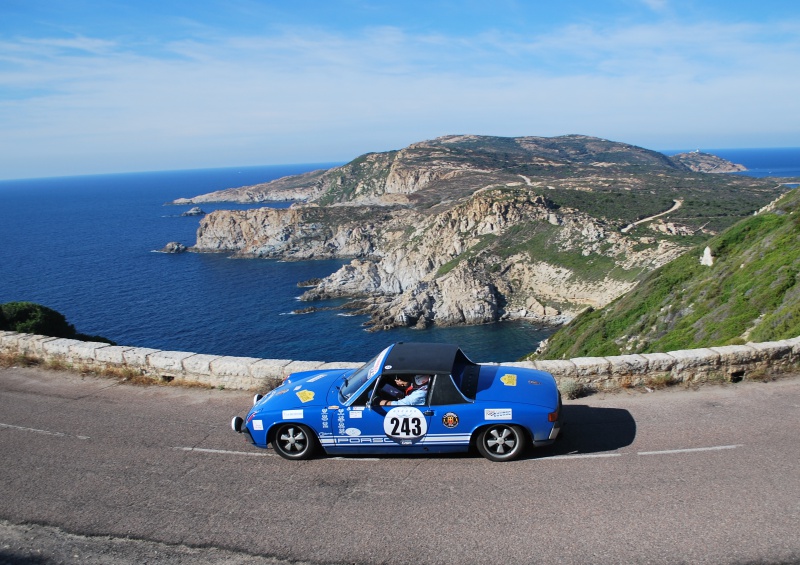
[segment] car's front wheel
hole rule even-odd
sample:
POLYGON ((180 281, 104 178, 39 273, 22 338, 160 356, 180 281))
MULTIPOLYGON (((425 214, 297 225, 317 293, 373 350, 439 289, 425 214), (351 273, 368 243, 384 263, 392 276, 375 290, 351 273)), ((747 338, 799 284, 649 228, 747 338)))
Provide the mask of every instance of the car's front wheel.
POLYGON ((294 423, 286 423, 278 426, 273 437, 272 446, 279 455, 287 459, 294 460, 303 460, 311 458, 314 454, 316 445, 314 436, 310 429, 303 425, 294 423))
POLYGON ((507 424, 495 424, 482 429, 477 438, 477 447, 480 454, 492 461, 501 462, 510 461, 519 457, 524 450, 525 446, 525 432, 520 426, 507 424))

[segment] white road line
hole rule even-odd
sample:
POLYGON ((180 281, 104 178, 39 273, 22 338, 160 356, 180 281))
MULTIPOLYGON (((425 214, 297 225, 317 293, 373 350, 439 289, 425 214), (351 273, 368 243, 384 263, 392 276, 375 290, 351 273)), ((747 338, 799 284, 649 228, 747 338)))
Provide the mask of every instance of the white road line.
MULTIPOLYGON (((675 454, 727 450, 735 449, 743 446, 741 443, 734 445, 730 445, 695 448, 675 449, 671 450, 651 451, 647 451, 637 452, 637 455, 654 455, 675 454)), ((625 453, 600 453, 596 454, 582 454, 564 455, 531 459, 535 461, 568 460, 573 459, 599 458, 618 457, 627 454, 625 453)))
POLYGON ((269 456, 273 456, 273 453, 246 452, 203 448, 187 447, 173 447, 174 450, 209 453, 237 455, 262 457, 269 456))
MULTIPOLYGON (((275 456, 275 454, 270 452, 261 453, 259 452, 246 452, 226 450, 211 449, 207 448, 183 447, 173 447, 172 449, 181 451, 198 452, 220 454, 238 455, 249 456, 268 457, 275 456)), ((368 458, 346 457, 329 457, 326 459, 335 460, 364 461, 377 461, 381 458, 368 458)))
POLYGON ((654 455, 669 454, 686 453, 710 451, 729 450, 744 446, 740 444, 736 445, 731 445, 696 448, 679 449, 656 451, 638 452, 638 455, 654 455))
POLYGON ((544 461, 557 460, 574 459, 597 458, 601 458, 618 457, 622 455, 621 453, 601 453, 597 454, 585 454, 565 455, 559 456, 545 457, 538 459, 532 459, 535 461, 544 461))
POLYGON ((87 440, 92 438, 87 436, 75 435, 68 434, 60 432, 56 432, 45 430, 24 427, 1 423, 0 424, 0 428, 14 429, 16 430, 53 436, 58 437, 72 437, 83 440, 87 440))

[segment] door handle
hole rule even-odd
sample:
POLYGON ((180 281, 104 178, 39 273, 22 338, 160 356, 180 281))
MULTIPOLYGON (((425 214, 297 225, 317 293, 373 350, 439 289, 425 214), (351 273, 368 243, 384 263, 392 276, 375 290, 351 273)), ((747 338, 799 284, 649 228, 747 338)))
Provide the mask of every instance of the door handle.
POLYGON ((428 416, 433 416, 435 412, 433 411, 435 410, 427 410, 423 412, 423 415, 428 416))

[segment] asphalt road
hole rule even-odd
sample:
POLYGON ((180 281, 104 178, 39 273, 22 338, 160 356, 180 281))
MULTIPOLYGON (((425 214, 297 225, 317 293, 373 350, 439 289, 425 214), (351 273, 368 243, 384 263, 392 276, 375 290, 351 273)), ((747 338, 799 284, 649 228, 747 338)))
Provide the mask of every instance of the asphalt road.
POLYGON ((250 406, 249 393, 160 386, 132 386, 105 379, 27 368, 0 369, 0 563, 444 563, 798 563, 800 552, 800 379, 641 393, 606 394, 565 402, 565 428, 557 444, 512 463, 492 463, 476 455, 373 458, 322 458, 306 462, 290 462, 248 445, 229 429, 229 418, 250 406))

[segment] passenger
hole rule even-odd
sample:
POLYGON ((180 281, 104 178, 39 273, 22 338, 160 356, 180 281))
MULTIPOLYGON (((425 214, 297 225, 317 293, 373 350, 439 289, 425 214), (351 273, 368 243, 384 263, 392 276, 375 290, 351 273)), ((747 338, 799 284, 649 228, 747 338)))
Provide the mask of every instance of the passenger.
MULTIPOLYGON (((430 375, 415 375, 413 384, 406 387, 405 391, 405 397, 394 401, 384 400, 379 401, 381 406, 412 405, 421 405, 425 403, 428 387, 431 377, 430 375)), ((396 381, 404 377, 396 377, 396 381)))

